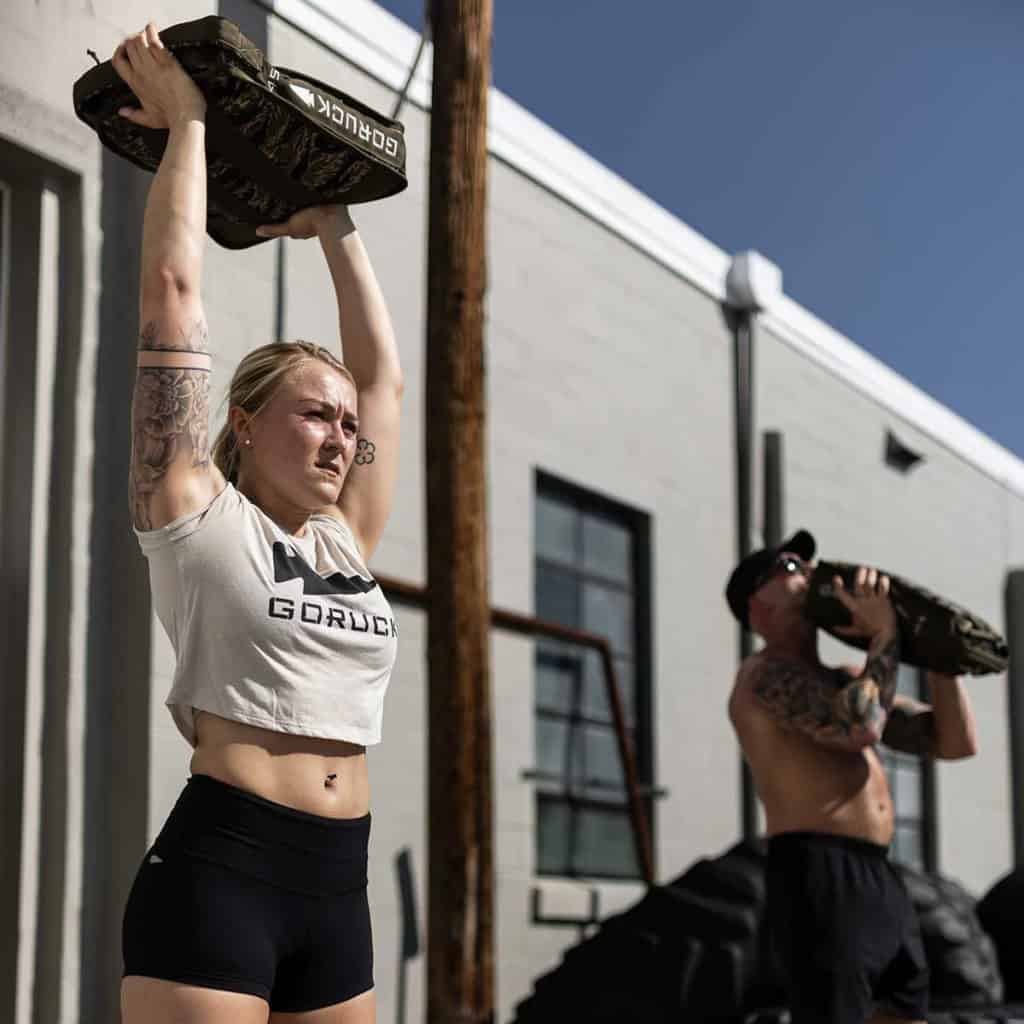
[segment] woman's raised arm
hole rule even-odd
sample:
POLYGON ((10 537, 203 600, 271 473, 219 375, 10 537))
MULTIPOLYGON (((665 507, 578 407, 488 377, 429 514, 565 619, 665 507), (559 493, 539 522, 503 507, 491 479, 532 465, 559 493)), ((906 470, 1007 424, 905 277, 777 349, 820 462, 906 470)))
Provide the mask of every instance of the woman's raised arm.
POLYGON ((369 561, 380 540, 391 511, 398 472, 401 402, 404 386, 397 344, 389 312, 365 247, 345 208, 336 206, 318 222, 318 237, 329 267, 337 297, 343 360, 357 381, 359 433, 355 458, 337 503, 360 544, 365 558, 369 561))
POLYGON ((398 348, 387 306, 362 240, 344 206, 324 206, 301 210, 283 224, 262 226, 258 232, 266 237, 319 238, 336 292, 344 364, 357 382, 359 433, 354 461, 343 485, 337 505, 354 534, 367 561, 378 544, 391 510, 398 472, 401 404, 403 381, 398 348))
POLYGON ((208 504, 225 484, 211 460, 208 437, 210 357, 200 291, 206 216, 205 102, 197 86, 162 44, 152 23, 118 47, 113 56, 113 66, 143 104, 141 108, 123 108, 120 115, 142 126, 168 130, 168 144, 150 189, 145 212, 140 290, 140 329, 138 367, 133 403, 133 441, 129 488, 134 524, 141 530, 155 529, 208 504))

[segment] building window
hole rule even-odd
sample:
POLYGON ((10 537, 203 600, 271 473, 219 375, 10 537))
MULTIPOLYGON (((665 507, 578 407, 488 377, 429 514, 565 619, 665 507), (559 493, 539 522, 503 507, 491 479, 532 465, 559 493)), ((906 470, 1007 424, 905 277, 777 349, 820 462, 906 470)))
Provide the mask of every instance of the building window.
MULTIPOLYGON (((892 859, 896 862, 920 870, 935 870, 934 841, 935 830, 934 791, 934 772, 932 760, 884 748, 881 753, 882 763, 888 777, 894 806, 895 828, 891 850, 892 859)), ((901 664, 897 681, 897 693, 916 700, 923 700, 923 671, 916 668, 901 664)))
MULTIPOLYGON (((540 874, 575 877, 640 878, 620 758, 601 659, 596 651, 546 639, 537 641, 535 659, 535 779, 537 786, 537 863, 540 874)), ((641 784, 651 782, 650 701, 649 517, 538 473, 535 507, 535 605, 538 618, 607 637, 611 645, 628 728, 636 754, 641 784)))

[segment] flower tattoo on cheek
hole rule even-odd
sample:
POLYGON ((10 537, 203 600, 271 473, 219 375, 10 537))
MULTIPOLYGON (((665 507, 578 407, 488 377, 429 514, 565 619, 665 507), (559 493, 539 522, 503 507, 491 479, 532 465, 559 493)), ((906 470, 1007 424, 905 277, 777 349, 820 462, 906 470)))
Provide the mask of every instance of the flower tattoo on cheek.
POLYGON ((360 438, 357 443, 356 450, 356 454, 354 460, 357 465, 366 465, 374 462, 375 447, 374 443, 364 438, 360 438))

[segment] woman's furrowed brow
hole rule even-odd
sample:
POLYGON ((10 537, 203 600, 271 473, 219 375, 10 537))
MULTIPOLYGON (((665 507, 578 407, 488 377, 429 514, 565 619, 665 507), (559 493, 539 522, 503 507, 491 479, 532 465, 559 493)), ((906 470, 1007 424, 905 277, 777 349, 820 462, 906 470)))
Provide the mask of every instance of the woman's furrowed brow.
POLYGON ((359 419, 357 414, 346 411, 344 405, 336 404, 321 398, 307 396, 297 400, 299 404, 316 406, 323 411, 327 411, 336 416, 344 412, 348 418, 358 425, 359 419))

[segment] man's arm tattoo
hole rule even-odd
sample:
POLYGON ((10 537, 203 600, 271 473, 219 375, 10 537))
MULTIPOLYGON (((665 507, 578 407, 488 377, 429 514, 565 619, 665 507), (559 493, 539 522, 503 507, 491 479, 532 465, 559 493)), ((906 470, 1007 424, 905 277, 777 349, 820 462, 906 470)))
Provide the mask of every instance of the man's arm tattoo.
POLYGON ((892 706, 897 684, 900 649, 898 633, 889 638, 883 638, 872 641, 863 671, 842 690, 840 698, 845 707, 845 717, 875 732, 884 726, 887 714, 892 706))
POLYGON ((854 678, 842 670, 809 667, 789 662, 772 660, 764 662, 753 688, 761 702, 785 728, 803 733, 818 742, 848 750, 859 749, 876 741, 894 695, 899 645, 897 640, 883 642, 882 649, 872 652, 862 674, 854 678))
POLYGON ((936 740, 934 713, 928 705, 916 701, 902 700, 898 703, 893 705, 889 713, 882 740, 885 745, 897 751, 920 756, 934 756, 936 740))
MULTIPOLYGON (((209 370, 146 366, 138 369, 133 404, 133 440, 130 482, 130 496, 134 521, 137 527, 144 530, 152 528, 151 508, 153 496, 174 461, 186 452, 192 468, 205 468, 210 462, 208 433, 209 417, 209 370)), ((206 324, 200 321, 191 333, 179 332, 181 344, 165 342, 153 322, 142 331, 139 347, 144 350, 177 350, 206 351, 206 324)))
POLYGON ((880 704, 883 710, 888 711, 892 706, 897 687, 900 650, 900 639, 898 631, 876 650, 876 643, 872 642, 861 678, 870 678, 877 684, 880 704))
POLYGON ((871 738, 866 728, 871 722, 870 701, 865 709, 863 700, 851 699, 850 690, 855 684, 846 673, 836 670, 811 668, 784 661, 766 661, 753 687, 762 704, 785 728, 803 733, 818 742, 848 749, 861 747, 871 738))

